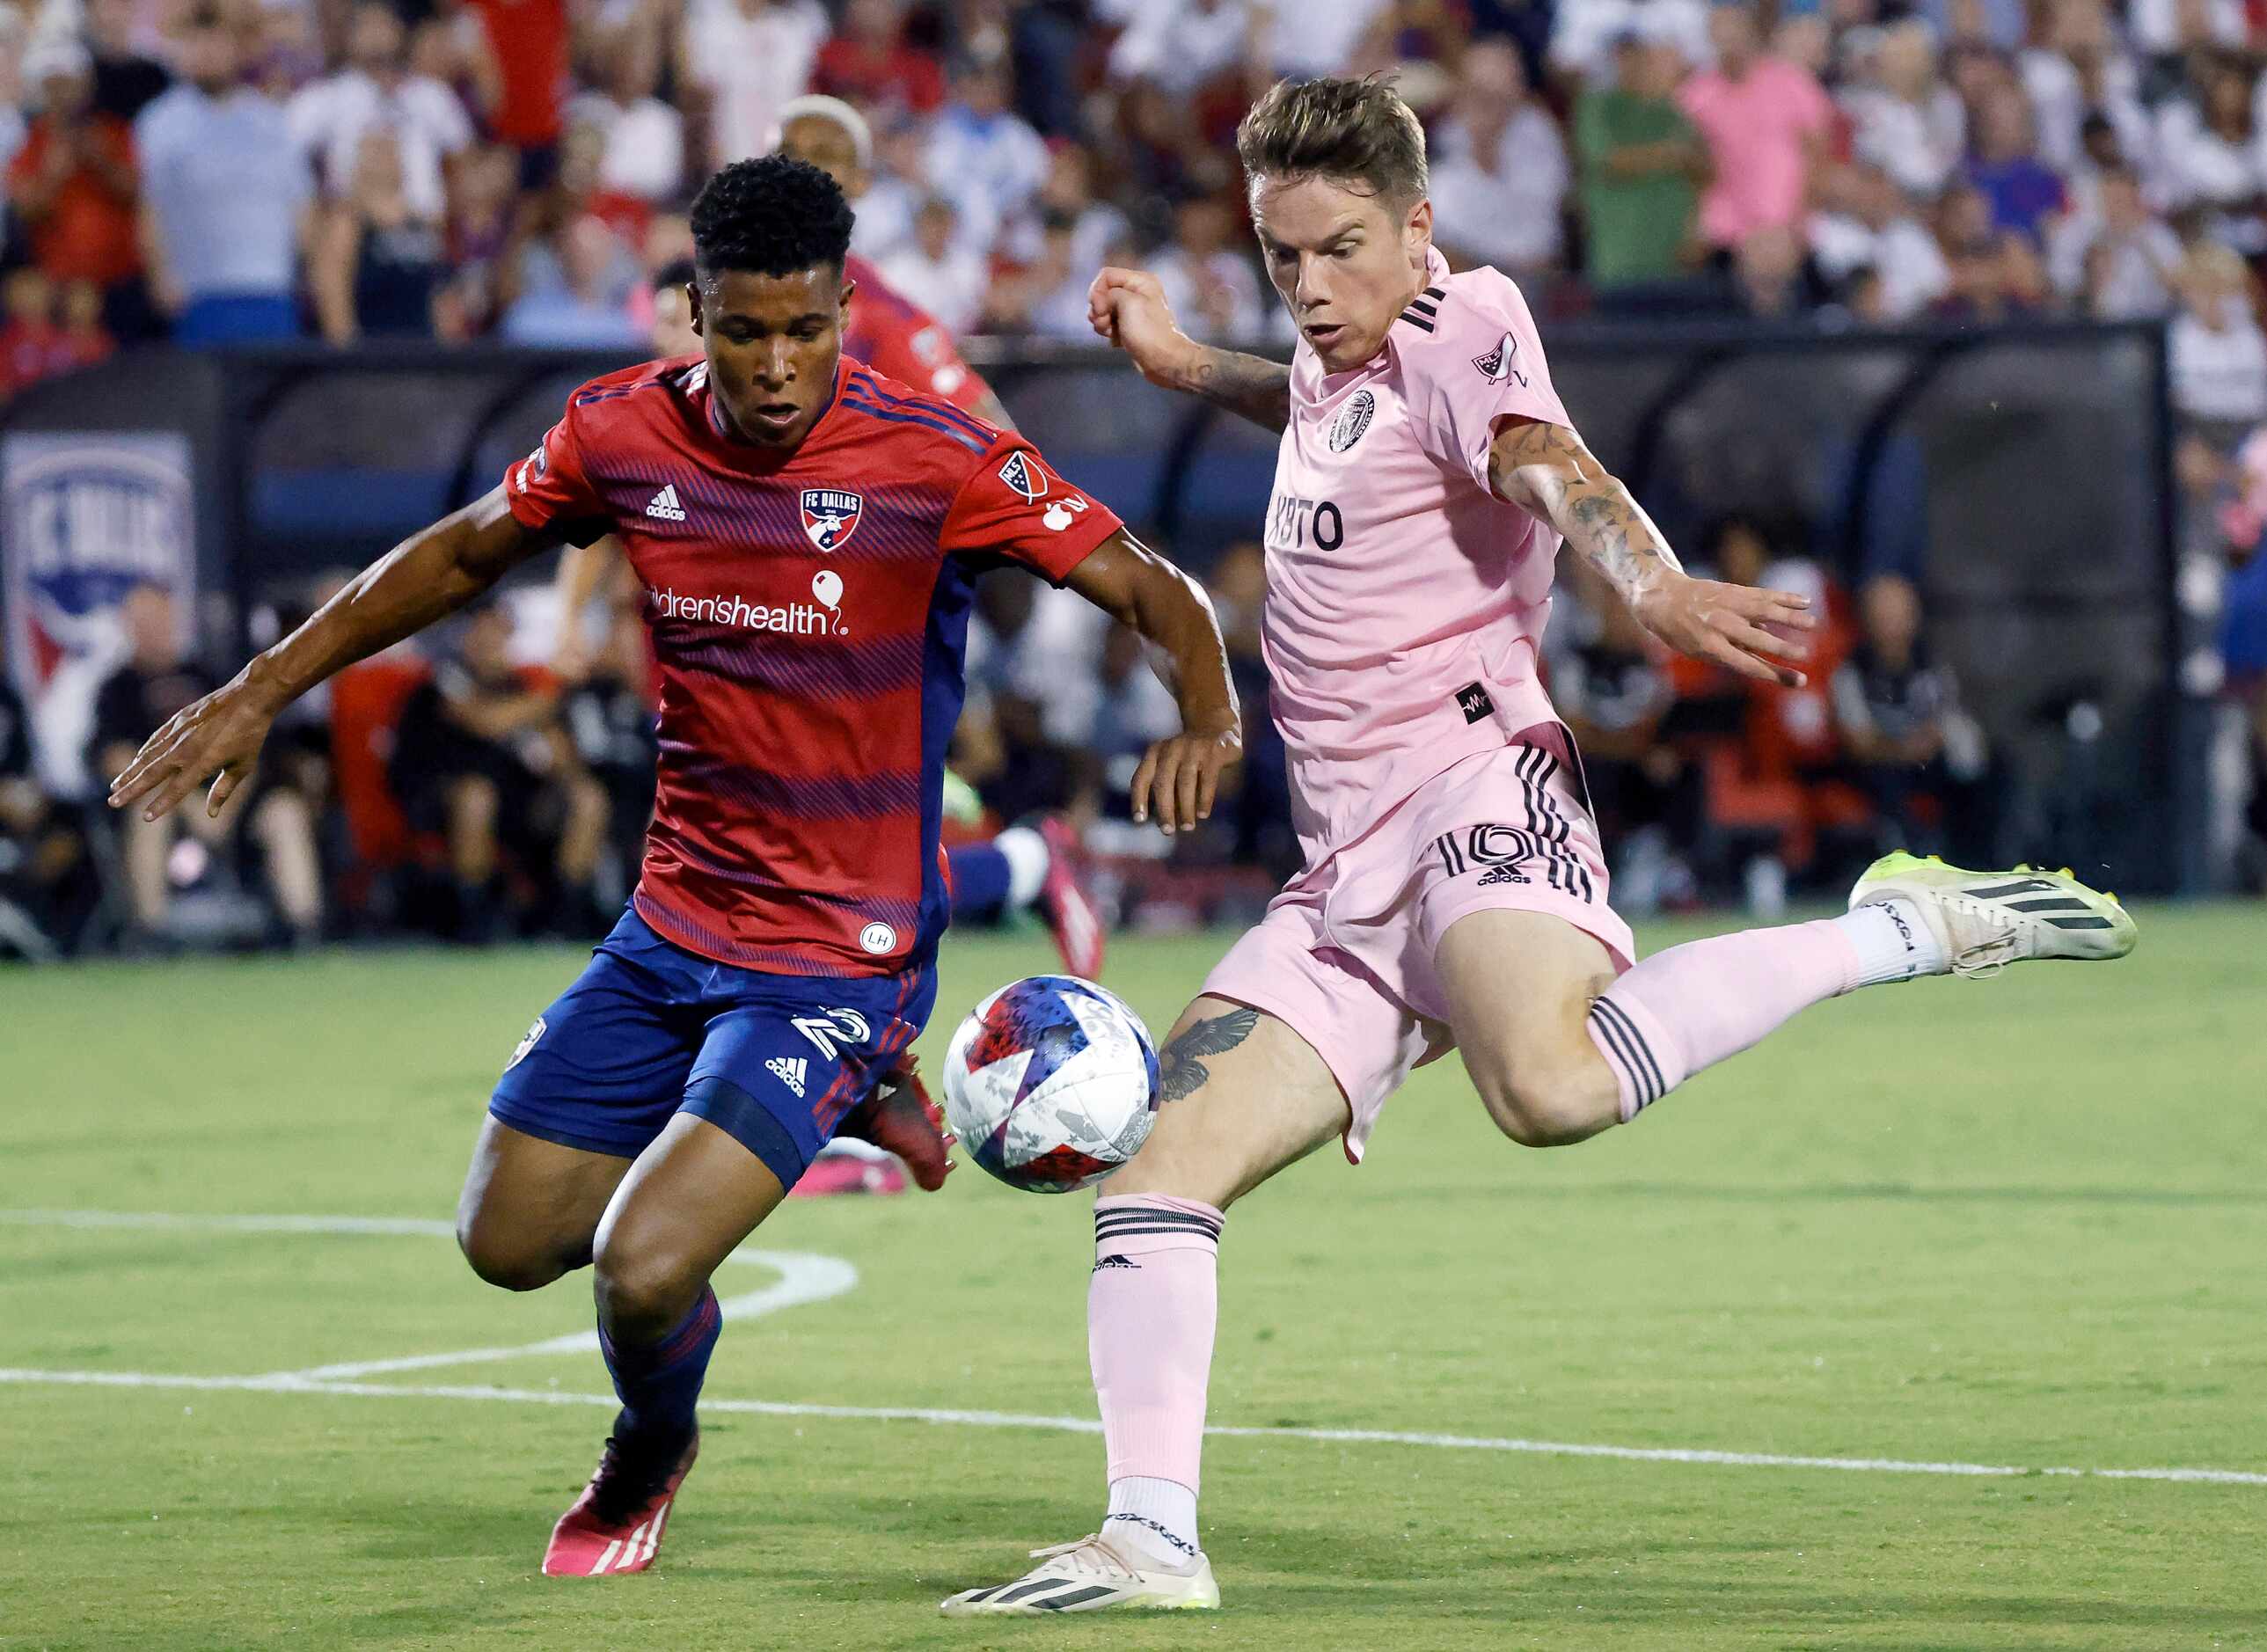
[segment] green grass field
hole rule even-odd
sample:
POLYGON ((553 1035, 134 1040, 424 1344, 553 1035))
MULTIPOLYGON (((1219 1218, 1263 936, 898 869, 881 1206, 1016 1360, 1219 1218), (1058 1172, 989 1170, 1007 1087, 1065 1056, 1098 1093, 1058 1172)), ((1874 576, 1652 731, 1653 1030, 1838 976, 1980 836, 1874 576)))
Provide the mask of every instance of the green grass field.
MULTIPOLYGON (((935 1615, 950 1590, 1011 1575, 1027 1546, 1079 1536, 1099 1514, 1100 1440, 1051 1420, 1093 1417, 1084 1353, 1087 1201, 1013 1194, 965 1166, 942 1196, 792 1203, 753 1243, 804 1255, 784 1277, 843 1292, 728 1326, 708 1391, 717 1408, 655 1573, 604 1583, 541 1579, 537 1557, 610 1421, 595 1353, 534 1352, 349 1375, 344 1392, 173 1384, 533 1344, 588 1327, 585 1281, 510 1297, 478 1284, 442 1234, 489 1083, 527 1023, 579 964, 566 950, 99 967, 0 976, 0 1646, 13 1648, 2168 1648, 2267 1645, 2267 1483, 2052 1475, 2049 1468, 2267 1470, 2266 911, 2223 907, 2147 911, 2131 961, 1872 992, 1828 1006, 1618 1132, 1575 1149, 1528 1154, 1497 1139, 1450 1061, 1394 1101, 1361 1171, 1320 1155, 1236 1208, 1226 1231, 1213 1421, 1243 1431, 1207 1444, 1205 1530, 1227 1608, 1208 1617, 955 1623, 935 1615), (1995 1474, 1694 1461, 1502 1449, 1508 1441, 2004 1467, 1995 1474), (278 1230, 209 1222, 62 1225, 40 1211, 414 1219, 396 1231, 278 1230), (905 1407, 1024 1413, 991 1425, 865 1415, 905 1407), (1316 1439, 1313 1430, 1379 1430, 1431 1441, 1316 1439)), ((1202 975, 1216 941, 1121 941, 1111 980, 1161 1027, 1202 975)), ((931 1052, 981 990, 1048 961, 1031 935, 951 941, 931 1052)), ((718 1281, 729 1298, 783 1277, 740 1264, 718 1281)))

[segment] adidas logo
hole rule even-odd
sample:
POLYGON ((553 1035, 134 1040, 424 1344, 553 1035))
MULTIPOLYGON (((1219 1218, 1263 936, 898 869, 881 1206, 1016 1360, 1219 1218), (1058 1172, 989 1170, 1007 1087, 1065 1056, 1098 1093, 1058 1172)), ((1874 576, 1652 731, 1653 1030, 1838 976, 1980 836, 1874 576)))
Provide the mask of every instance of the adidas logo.
POLYGON ((808 1065, 805 1058, 778 1057, 767 1061, 767 1068, 800 1100, 805 1094, 808 1065))
POLYGON ((686 519, 686 512, 680 504, 673 484, 669 484, 655 496, 646 507, 645 513, 648 517, 672 521, 681 522, 686 519))
POLYGON ((1091 1271, 1097 1272, 1106 1268, 1139 1270, 1140 1265, 1129 1257, 1120 1254, 1114 1254, 1097 1259, 1091 1271))
POLYGON ((1531 882, 1530 878, 1508 863, 1493 867, 1478 880, 1476 886, 1497 885, 1512 884, 1527 885, 1531 882))

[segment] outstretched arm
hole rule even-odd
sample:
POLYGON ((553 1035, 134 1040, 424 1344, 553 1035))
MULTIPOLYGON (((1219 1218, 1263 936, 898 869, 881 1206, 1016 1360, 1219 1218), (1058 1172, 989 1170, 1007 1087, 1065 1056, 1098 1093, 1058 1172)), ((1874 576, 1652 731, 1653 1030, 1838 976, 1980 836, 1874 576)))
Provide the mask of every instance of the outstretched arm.
POLYGON ((1620 481, 1606 471, 1574 430, 1561 425, 1526 419, 1505 419, 1497 430, 1489 452, 1489 479, 1497 495, 1549 524, 1609 581, 1646 629, 1673 649, 1758 679, 1798 687, 1805 679, 1801 672, 1779 660, 1804 658, 1808 645, 1765 629, 1767 624, 1808 631, 1818 623, 1803 596, 1689 577, 1656 528, 1620 481))
POLYGON ((1188 338, 1176 325, 1156 277, 1144 271, 1104 268, 1089 288, 1089 319, 1098 334, 1127 353, 1146 378, 1162 387, 1193 394, 1272 430, 1281 431, 1289 421, 1289 367, 1258 356, 1200 344, 1188 338))
POLYGON ((295 631, 249 662, 231 682, 180 711, 153 734, 112 785, 108 801, 116 809, 143 803, 144 818, 154 819, 173 808, 194 789, 214 777, 207 811, 216 816, 253 767, 271 723, 282 709, 315 684, 471 603, 512 568, 558 542, 526 528, 512 515, 502 488, 407 540, 350 582, 295 631))
POLYGON ((1241 719, 1217 619, 1208 597, 1194 581, 1121 529, 1091 552, 1068 576, 1066 584, 1148 641, 1152 664, 1178 701, 1184 732, 1152 745, 1135 774, 1130 792, 1134 819, 1147 819, 1153 797, 1160 826, 1167 833, 1191 828, 1211 813, 1222 770, 1241 757, 1241 719))

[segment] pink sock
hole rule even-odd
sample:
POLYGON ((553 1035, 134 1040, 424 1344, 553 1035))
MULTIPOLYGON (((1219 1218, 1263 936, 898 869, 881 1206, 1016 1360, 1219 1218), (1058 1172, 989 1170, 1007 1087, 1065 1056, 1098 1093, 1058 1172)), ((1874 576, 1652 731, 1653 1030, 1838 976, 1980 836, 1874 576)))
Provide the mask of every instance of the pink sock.
POLYGON ((1196 1493, 1217 1310, 1216 1260, 1222 1212, 1199 1201, 1147 1194, 1100 1197, 1096 1205, 1097 1259, 1089 1285, 1089 1359, 1103 1420, 1111 1481, 1135 1477, 1175 1482, 1196 1493))
POLYGON ((1618 1079, 1624 1122, 1700 1070, 1745 1049, 1803 1009, 1875 979, 1894 979, 1870 969, 1861 943, 1871 943, 1875 927, 1890 935, 1890 920, 1876 907, 1830 920, 1735 933, 1682 944, 1650 957, 1626 972, 1591 1006, 1588 1031, 1618 1079))

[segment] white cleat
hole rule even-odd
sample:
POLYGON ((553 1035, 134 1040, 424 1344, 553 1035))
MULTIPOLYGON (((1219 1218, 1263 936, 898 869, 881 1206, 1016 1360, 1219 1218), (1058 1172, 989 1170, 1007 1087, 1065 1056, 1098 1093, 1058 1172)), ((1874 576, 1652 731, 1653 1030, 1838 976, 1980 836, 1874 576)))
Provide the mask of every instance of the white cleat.
POLYGON ((2134 921, 2113 894, 2093 891, 2064 870, 2054 873, 2023 866, 2004 872, 1966 870, 1898 851, 1877 861, 1861 876, 1850 894, 1849 909, 1896 899, 1909 900, 1921 914, 1955 974, 1988 977, 2012 962, 2043 959, 2095 961, 2119 958, 2132 951, 2138 937, 2134 921))
POLYGON ((1122 1608, 1163 1610, 1218 1608, 1220 1596, 1208 1560, 1200 1553, 1185 1572, 1144 1564, 1105 1538, 1097 1535, 1031 1553, 1044 1563, 1009 1584, 965 1591, 942 1602, 940 1610, 949 1617, 992 1614, 1028 1615, 1122 1608))

